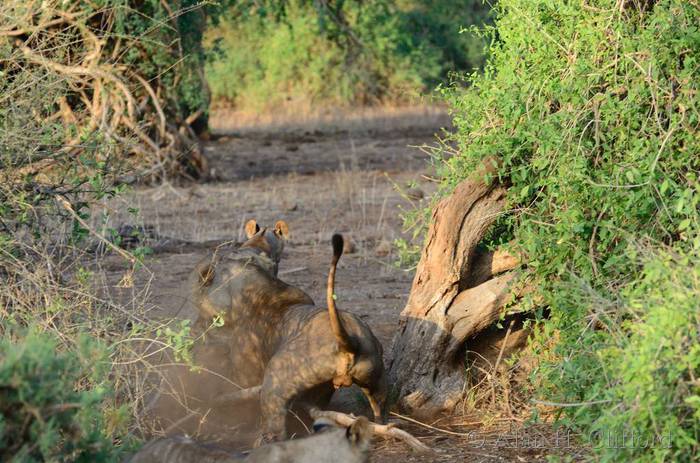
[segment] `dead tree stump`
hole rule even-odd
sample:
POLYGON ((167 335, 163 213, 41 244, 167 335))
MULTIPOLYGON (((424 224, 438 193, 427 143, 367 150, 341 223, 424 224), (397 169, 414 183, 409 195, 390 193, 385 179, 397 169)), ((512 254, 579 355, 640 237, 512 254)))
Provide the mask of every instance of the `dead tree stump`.
POLYGON ((427 418, 452 409, 464 396, 466 374, 465 361, 465 343, 497 321, 504 305, 512 299, 511 287, 516 275, 512 270, 519 266, 518 259, 503 251, 490 252, 478 251, 477 246, 489 228, 503 210, 505 203, 505 188, 497 183, 486 183, 482 172, 460 183, 451 195, 441 200, 435 208, 407 303, 401 314, 400 326, 393 340, 389 374, 400 408, 416 416, 427 418))

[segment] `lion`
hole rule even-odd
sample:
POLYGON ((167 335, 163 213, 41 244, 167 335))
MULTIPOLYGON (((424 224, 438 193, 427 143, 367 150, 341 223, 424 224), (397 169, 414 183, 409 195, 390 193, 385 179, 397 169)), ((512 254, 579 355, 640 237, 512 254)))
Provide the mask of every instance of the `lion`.
POLYGON ((335 234, 332 239, 333 255, 327 282, 327 309, 299 305, 289 308, 275 333, 275 347, 266 366, 260 394, 260 403, 262 414, 263 436, 266 441, 274 441, 288 437, 285 417, 291 408, 307 411, 311 406, 326 407, 335 389, 358 385, 368 400, 376 421, 383 422, 387 395, 387 380, 383 360, 382 346, 366 323, 354 314, 339 312, 336 306, 334 289, 336 268, 343 251, 343 237, 335 234))
POLYGON ((372 434, 367 419, 361 416, 350 426, 346 428, 337 427, 324 420, 318 420, 313 424, 314 434, 308 437, 284 442, 268 444, 246 453, 231 452, 212 445, 201 444, 188 437, 176 436, 157 439, 148 443, 130 459, 130 463, 306 463, 364 463, 368 462, 372 434))
MULTIPOLYGON (((229 420, 241 413, 242 405, 226 407, 219 399, 232 391, 259 387, 259 404, 265 442, 277 441, 289 436, 287 421, 293 415, 309 422, 307 411, 310 406, 326 407, 335 389, 356 384, 361 388, 370 404, 376 421, 383 421, 387 390, 382 347, 367 324, 354 314, 340 313, 336 307, 334 297, 335 272, 343 249, 343 238, 339 234, 333 237, 333 257, 328 277, 326 309, 316 307, 307 293, 278 279, 277 270, 288 228, 279 222, 272 230, 260 227, 252 220, 246 224, 247 241, 238 249, 221 253, 216 251, 196 265, 193 275, 192 299, 200 314, 195 326, 202 334, 193 351, 194 364, 214 372, 214 376, 204 381, 189 371, 167 383, 177 391, 181 406, 189 411, 198 410, 210 423, 229 420), (223 326, 212 327, 216 320, 223 322, 223 326)), ((172 419, 169 430, 186 430, 181 422, 172 419)))
POLYGON ((159 427, 168 433, 181 432, 212 437, 240 435, 243 429, 257 426, 259 413, 257 403, 229 406, 213 403, 216 398, 227 392, 259 384, 262 380, 267 359, 264 355, 269 340, 264 334, 279 324, 286 308, 298 304, 313 304, 312 299, 302 291, 277 279, 278 267, 290 229, 284 221, 278 221, 273 228, 261 227, 252 219, 245 225, 247 239, 241 246, 226 245, 217 247, 197 264, 190 279, 191 293, 199 314, 192 330, 195 340, 191 357, 194 368, 184 365, 170 365, 164 368, 159 394, 151 401, 148 412, 159 427), (223 323, 221 327, 212 326, 223 323))

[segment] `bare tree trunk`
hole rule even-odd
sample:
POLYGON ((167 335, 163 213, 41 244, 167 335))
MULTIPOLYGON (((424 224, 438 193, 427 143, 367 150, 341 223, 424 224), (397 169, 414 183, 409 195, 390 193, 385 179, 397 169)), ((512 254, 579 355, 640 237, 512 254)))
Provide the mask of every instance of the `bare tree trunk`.
POLYGON ((460 183, 452 194, 440 201, 433 211, 432 219, 407 304, 402 312, 399 329, 393 341, 389 375, 398 397, 400 407, 419 417, 429 417, 453 408, 463 398, 466 375, 465 362, 465 342, 490 326, 498 319, 504 305, 511 300, 511 287, 516 275, 510 271, 519 265, 519 260, 503 251, 479 252, 476 247, 504 207, 505 188, 497 184, 482 182, 483 172, 460 183))

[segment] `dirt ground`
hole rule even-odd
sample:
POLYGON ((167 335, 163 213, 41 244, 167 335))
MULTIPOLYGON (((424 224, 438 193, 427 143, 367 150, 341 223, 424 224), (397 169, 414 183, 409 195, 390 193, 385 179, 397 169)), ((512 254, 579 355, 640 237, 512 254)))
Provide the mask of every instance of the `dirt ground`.
MULTIPOLYGON (((110 296, 121 301, 146 297, 152 317, 195 318, 195 312, 188 300, 185 282, 193 266, 207 251, 206 242, 243 239, 243 224, 250 218, 270 225, 280 218, 288 222, 291 234, 280 269, 280 277, 306 291, 316 301, 324 301, 325 280, 331 255, 330 236, 335 232, 343 232, 354 248, 341 258, 336 285, 340 309, 353 312, 365 319, 388 351, 400 312, 409 294, 413 273, 394 266, 398 254, 392 242, 402 235, 401 211, 421 206, 435 189, 428 155, 418 147, 436 145, 436 134, 450 123, 445 112, 431 111, 368 117, 346 123, 339 119, 319 125, 236 128, 232 119, 214 114, 215 137, 203 146, 215 179, 205 183, 138 187, 123 200, 139 210, 137 222, 152 228, 156 236, 179 240, 177 246, 154 246, 156 252, 147 259, 147 268, 134 275, 135 286, 121 289, 118 284, 124 276, 124 262, 112 256, 103 262, 104 285, 110 289, 110 296)), ((373 462, 464 461, 544 461, 547 454, 577 456, 582 452, 549 427, 524 427, 518 422, 497 422, 486 428, 470 422, 480 420, 461 413, 432 424, 448 433, 404 422, 400 424, 436 450, 435 456, 416 455, 400 443, 377 439, 372 455, 373 462)), ((109 224, 115 228, 135 221, 116 203, 105 204, 112 212, 109 224)))

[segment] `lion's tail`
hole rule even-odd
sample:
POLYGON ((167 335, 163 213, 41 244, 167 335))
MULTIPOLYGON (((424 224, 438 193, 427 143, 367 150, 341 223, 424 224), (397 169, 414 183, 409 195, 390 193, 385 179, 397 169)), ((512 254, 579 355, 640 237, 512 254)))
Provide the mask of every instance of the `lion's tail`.
POLYGON ((347 352, 354 352, 352 343, 339 316, 335 303, 335 298, 334 289, 336 268, 343 251, 344 241, 342 235, 338 234, 334 234, 332 238, 333 256, 328 276, 327 285, 327 302, 331 328, 341 350, 347 352))

